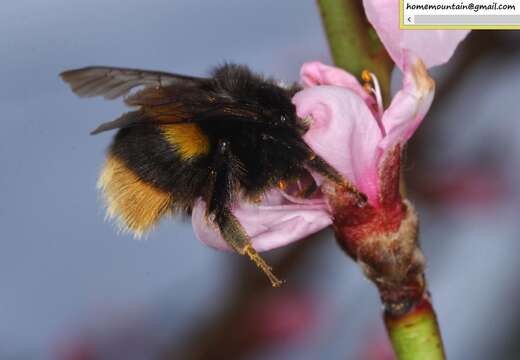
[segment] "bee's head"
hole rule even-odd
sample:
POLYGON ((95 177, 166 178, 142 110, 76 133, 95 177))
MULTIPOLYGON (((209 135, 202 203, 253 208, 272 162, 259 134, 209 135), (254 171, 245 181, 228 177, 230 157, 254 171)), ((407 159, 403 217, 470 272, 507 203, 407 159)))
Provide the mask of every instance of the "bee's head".
POLYGON ((268 122, 270 127, 276 129, 291 129, 296 131, 300 135, 306 132, 307 129, 301 121, 300 122, 297 116, 293 105, 291 104, 292 108, 279 111, 275 111, 271 112, 268 122))
POLYGON ((308 130, 308 128, 305 122, 298 118, 294 105, 291 102, 287 107, 280 110, 271 110, 267 120, 270 128, 275 129, 283 129, 296 131, 297 134, 301 136, 308 130))
POLYGON ((278 129, 295 130, 300 135, 306 132, 307 128, 303 122, 296 116, 296 109, 291 100, 291 93, 284 88, 274 84, 265 84, 260 92, 261 96, 258 97, 259 107, 261 111, 262 120, 266 122, 269 128, 278 129))
POLYGON ((237 106, 245 109, 253 114, 255 118, 259 118, 269 129, 277 130, 282 129, 295 131, 300 136, 307 131, 307 126, 296 116, 296 107, 292 104, 291 99, 298 87, 292 86, 288 87, 272 79, 261 76, 250 71, 246 66, 233 64, 226 64, 215 69, 213 75, 215 88, 224 93, 227 98, 232 98, 237 106))

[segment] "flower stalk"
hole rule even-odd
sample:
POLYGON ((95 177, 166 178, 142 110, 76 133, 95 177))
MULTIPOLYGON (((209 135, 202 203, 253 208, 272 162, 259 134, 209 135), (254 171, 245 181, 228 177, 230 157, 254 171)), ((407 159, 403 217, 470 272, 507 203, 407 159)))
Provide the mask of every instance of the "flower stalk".
POLYGON ((425 296, 422 301, 413 308, 412 310, 401 316, 393 316, 389 313, 385 313, 385 324, 388 330, 394 351, 399 359, 403 360, 426 359, 444 359, 445 357, 436 316, 429 298, 425 296))
MULTIPOLYGON (((366 276, 377 286, 384 308, 384 320, 395 353, 398 359, 445 359, 444 351, 435 313, 428 295, 424 273, 425 261, 418 242, 418 219, 412 205, 406 200, 402 198, 400 176, 401 149, 398 144, 393 150, 388 151, 379 168, 380 193, 376 204, 360 204, 352 194, 340 188, 326 190, 333 213, 333 225, 338 242, 348 255, 360 265, 366 276)), ((362 2, 353 0, 318 0, 322 18, 335 64, 359 77, 365 69, 376 75, 379 80, 384 104, 388 105, 390 97, 390 80, 393 63, 365 17, 362 2)))

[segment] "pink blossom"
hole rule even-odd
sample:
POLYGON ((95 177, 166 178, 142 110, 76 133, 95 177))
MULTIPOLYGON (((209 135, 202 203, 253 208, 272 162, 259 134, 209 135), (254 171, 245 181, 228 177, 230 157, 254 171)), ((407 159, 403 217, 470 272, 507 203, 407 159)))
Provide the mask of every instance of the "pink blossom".
POLYGON ((423 60, 428 68, 446 63, 452 56, 457 46, 468 34, 470 30, 399 30, 399 0, 363 0, 365 11, 369 21, 375 29, 379 37, 393 60, 401 70, 404 68, 404 51, 410 51, 423 60))
POLYGON ((314 151, 338 170, 359 190, 366 195, 371 205, 377 207, 379 203, 380 187, 380 163, 385 158, 385 154, 397 145, 404 145, 422 121, 432 102, 434 91, 434 82, 429 76, 422 61, 414 57, 408 57, 404 64, 403 87, 394 97, 388 109, 383 111, 376 78, 372 76, 375 85, 373 93, 377 103, 365 100, 366 92, 356 81, 352 82, 350 74, 340 69, 314 62, 304 64, 301 71, 304 82, 309 87, 296 94, 293 99, 299 118, 312 117, 313 123, 304 138, 314 151))
MULTIPOLYGON (((278 189, 273 189, 264 195, 260 203, 254 204, 244 201, 237 202, 232 210, 252 240, 253 246, 257 251, 264 251, 283 246, 312 234, 330 225, 332 222, 325 199, 299 200, 287 195, 278 189)), ((205 214, 206 204, 201 199, 192 210, 192 223, 196 236, 207 245, 222 250, 231 250, 230 246, 225 242, 215 225, 207 221, 205 214)))

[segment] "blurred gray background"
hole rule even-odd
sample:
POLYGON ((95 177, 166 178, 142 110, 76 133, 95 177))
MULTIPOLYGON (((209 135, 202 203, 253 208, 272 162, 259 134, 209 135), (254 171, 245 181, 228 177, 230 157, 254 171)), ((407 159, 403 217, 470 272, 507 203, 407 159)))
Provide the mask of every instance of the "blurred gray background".
MULTIPOLYGON (((289 81, 297 80, 300 64, 310 60, 331 61, 314 1, 226 1, 46 0, 5 0, 0 7, 0 104, 2 113, 0 139, 0 359, 137 359, 240 358, 263 359, 391 359, 379 316, 380 306, 375 290, 336 245, 330 231, 267 255, 282 266, 289 285, 278 293, 256 278, 256 272, 244 258, 206 248, 195 239, 189 223, 167 220, 144 241, 117 234, 115 226, 104 221, 104 212, 95 184, 111 134, 90 137, 87 133, 101 122, 111 120, 126 110, 120 102, 76 98, 57 76, 62 70, 94 64, 145 68, 200 75, 225 60, 249 64, 253 69, 289 81), (250 314, 267 314, 258 319, 250 314)), ((423 246, 428 257, 430 284, 450 359, 514 358, 519 354, 520 314, 515 305, 520 301, 520 288, 516 273, 519 260, 520 158, 518 96, 520 91, 519 40, 518 32, 480 32, 471 35, 450 65, 434 70, 440 89, 431 113, 409 148, 406 171, 411 193, 421 214, 423 246)), ((395 88, 399 87, 399 77, 396 73, 395 88)))

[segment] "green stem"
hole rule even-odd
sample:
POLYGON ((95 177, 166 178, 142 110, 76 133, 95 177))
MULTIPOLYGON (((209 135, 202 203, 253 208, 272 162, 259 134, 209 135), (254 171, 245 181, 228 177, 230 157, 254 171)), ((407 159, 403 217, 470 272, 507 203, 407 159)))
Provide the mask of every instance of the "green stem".
POLYGON ((375 32, 366 19, 361 1, 357 0, 318 0, 319 7, 323 23, 327 36, 329 45, 335 65, 344 69, 358 76, 366 69, 372 72, 377 76, 380 83, 384 102, 387 106, 390 98, 390 88, 391 72, 394 65, 378 38, 375 32))
POLYGON ((396 355, 399 360, 413 360, 417 359, 426 360, 444 360, 445 356, 440 333, 435 313, 429 299, 424 298, 422 302, 417 305, 410 311, 404 315, 400 316, 394 316, 385 312, 385 323, 396 355))

